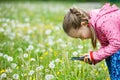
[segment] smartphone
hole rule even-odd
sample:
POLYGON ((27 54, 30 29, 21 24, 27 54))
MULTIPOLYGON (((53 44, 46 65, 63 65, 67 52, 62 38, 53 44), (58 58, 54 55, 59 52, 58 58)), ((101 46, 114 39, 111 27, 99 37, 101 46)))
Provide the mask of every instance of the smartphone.
POLYGON ((84 61, 84 57, 86 56, 81 56, 79 57, 71 57, 71 60, 75 60, 84 61))

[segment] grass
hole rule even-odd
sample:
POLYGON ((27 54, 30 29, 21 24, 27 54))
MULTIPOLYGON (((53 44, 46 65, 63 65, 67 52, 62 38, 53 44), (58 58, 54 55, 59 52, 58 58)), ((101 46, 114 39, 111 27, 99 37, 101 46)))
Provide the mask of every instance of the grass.
POLYGON ((70 61, 70 57, 74 56, 78 56, 88 52, 90 50, 92 50, 92 48, 89 40, 82 41, 78 39, 73 39, 67 36, 64 32, 62 28, 62 21, 67 10, 73 5, 79 5, 78 3, 66 2, 67 3, 57 2, 12 2, 6 3, 8 2, 3 2, 1 3, 0 4, 0 54, 0 79, 3 80, 109 80, 109 77, 106 65, 104 64, 105 62, 103 61, 98 64, 94 66, 81 62, 76 62, 70 61))

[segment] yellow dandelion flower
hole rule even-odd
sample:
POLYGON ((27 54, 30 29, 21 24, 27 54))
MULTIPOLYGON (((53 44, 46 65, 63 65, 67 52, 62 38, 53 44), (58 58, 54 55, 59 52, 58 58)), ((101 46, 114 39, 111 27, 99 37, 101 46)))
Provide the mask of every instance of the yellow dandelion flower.
POLYGON ((61 73, 58 71, 57 74, 58 75, 61 73))
POLYGON ((0 74, 5 72, 5 69, 2 69, 0 72, 0 74))
POLYGON ((105 79, 108 80, 110 80, 110 78, 105 79))
POLYGON ((16 69, 19 69, 19 66, 17 66, 16 69))
POLYGON ((60 62, 63 62, 61 59, 60 62))
POLYGON ((46 55, 48 55, 48 52, 43 53, 46 55))
POLYGON ((33 80, 31 76, 30 75, 30 80, 33 80))
POLYGON ((42 60, 43 58, 41 55, 40 59, 42 60))
POLYGON ((53 52, 53 50, 54 49, 50 48, 50 52, 53 52))
POLYGON ((102 67, 104 67, 104 64, 101 64, 102 67))
POLYGON ((54 56, 57 56, 57 52, 55 50, 54 52, 54 56))
POLYGON ((98 75, 98 72, 96 72, 96 75, 98 75))

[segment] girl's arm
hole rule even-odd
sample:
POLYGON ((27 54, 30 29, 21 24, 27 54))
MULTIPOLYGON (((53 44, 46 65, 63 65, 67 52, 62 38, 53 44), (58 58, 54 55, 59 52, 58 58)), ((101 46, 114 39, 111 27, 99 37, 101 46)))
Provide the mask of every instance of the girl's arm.
POLYGON ((101 31, 105 34, 107 39, 109 42, 109 44, 108 45, 104 47, 99 49, 98 51, 94 52, 90 52, 90 56, 93 63, 95 64, 108 57, 115 53, 119 50, 120 50, 120 27, 119 23, 118 23, 114 21, 108 21, 106 22, 105 22, 101 28, 101 31))

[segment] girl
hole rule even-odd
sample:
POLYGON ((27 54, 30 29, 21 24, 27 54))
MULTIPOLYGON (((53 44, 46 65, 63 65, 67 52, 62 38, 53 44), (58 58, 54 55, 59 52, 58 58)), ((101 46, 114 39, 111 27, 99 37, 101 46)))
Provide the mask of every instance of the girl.
POLYGON ((109 6, 111 5, 108 3, 107 3, 100 9, 92 10, 88 13, 80 9, 75 8, 71 8, 65 16, 64 19, 63 24, 63 28, 65 32, 66 32, 68 36, 75 38, 87 39, 91 39, 92 44, 93 48, 96 48, 96 39, 98 39, 101 45, 101 48, 95 52, 91 51, 87 54, 85 54, 84 62, 91 64, 96 64, 104 59, 105 59, 107 64, 111 80, 120 80, 120 11, 116 5, 109 6))

